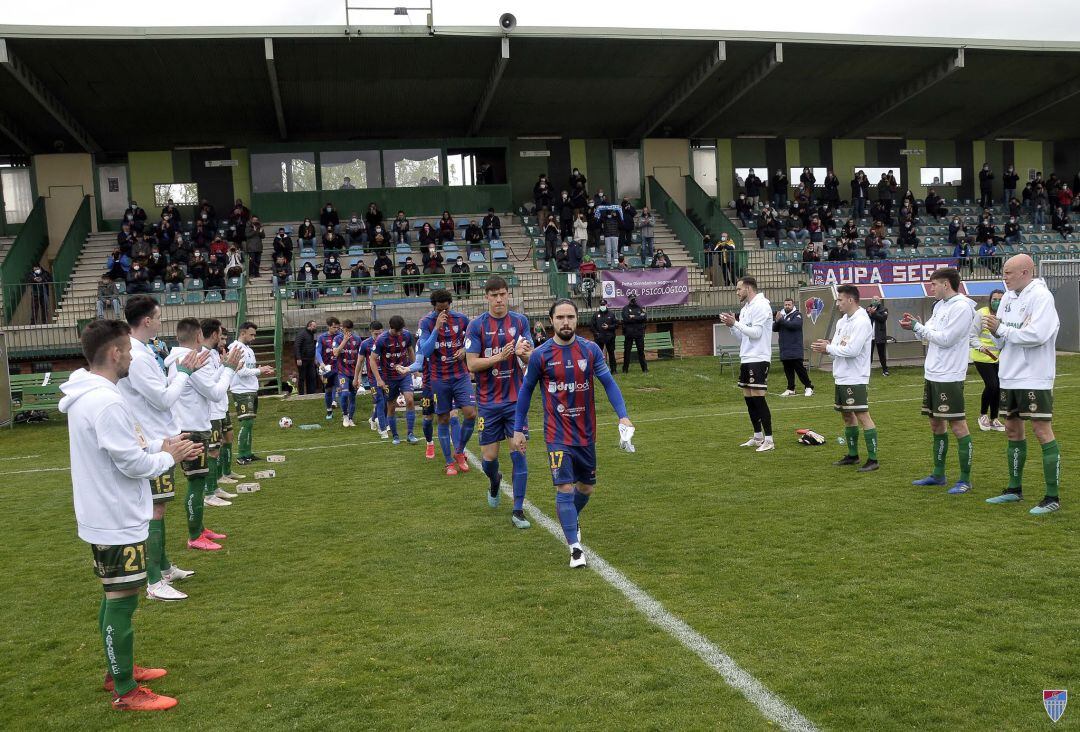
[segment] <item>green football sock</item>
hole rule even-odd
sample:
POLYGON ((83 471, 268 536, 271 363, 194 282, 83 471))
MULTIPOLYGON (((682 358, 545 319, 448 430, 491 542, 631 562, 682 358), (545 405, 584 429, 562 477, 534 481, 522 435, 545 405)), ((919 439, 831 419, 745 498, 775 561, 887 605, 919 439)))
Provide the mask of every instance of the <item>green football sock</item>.
POLYGON ((238 458, 249 458, 252 454, 252 419, 245 419, 241 421, 238 436, 238 458))
POLYGON ((98 620, 99 628, 99 633, 104 633, 104 621, 106 610, 107 600, 103 593, 99 609, 99 616, 98 620))
POLYGON ((219 461, 219 477, 226 477, 230 475, 232 471, 232 444, 229 442, 222 445, 220 458, 219 461))
POLYGON ((149 584, 154 585, 161 580, 161 568, 157 559, 160 555, 161 547, 163 543, 163 527, 164 521, 161 519, 151 519, 149 523, 149 531, 146 546, 146 551, 149 558, 147 565, 147 580, 149 584))
POLYGON ((132 618, 138 603, 138 594, 117 598, 106 598, 105 603, 101 630, 106 660, 106 668, 114 680, 116 696, 121 696, 135 689, 133 654, 134 636, 132 628, 132 618))
POLYGON ((201 475, 188 476, 188 488, 186 500, 189 540, 198 539, 204 528, 203 524, 205 476, 201 475))
POLYGON ((941 435, 933 434, 933 477, 945 478, 945 459, 947 454, 948 444, 948 435, 946 433, 941 435))
POLYGON ((867 445, 868 459, 871 460, 877 460, 878 442, 878 432, 876 428, 864 429, 864 439, 867 445))
POLYGON ((1022 477, 1024 466, 1026 460, 1027 446, 1026 440, 1014 441, 1009 439, 1007 449, 1007 457, 1009 472, 1009 476, 1008 489, 1019 490, 1022 485, 1022 477))
POLYGON ((208 472, 206 476, 204 490, 204 496, 208 497, 213 495, 217 489, 218 473, 218 458, 208 454, 207 462, 208 464, 208 472))
POLYGON ((1044 475, 1046 486, 1046 495, 1052 497, 1058 497, 1060 472, 1060 449, 1055 439, 1042 445, 1042 455, 1044 475))
MULTIPOLYGON (((166 523, 163 518, 161 528, 161 543, 159 555, 159 569, 163 572, 171 568, 171 560, 168 558, 166 548, 167 543, 166 538, 166 523)), ((150 555, 150 561, 153 562, 153 555, 150 555)))
POLYGON ((960 470, 959 481, 970 483, 970 476, 972 467, 973 449, 973 441, 970 434, 966 436, 958 439, 958 453, 960 470))
POLYGON ((858 440, 859 430, 857 426, 845 426, 845 435, 848 451, 848 456, 853 457, 858 457, 858 440))

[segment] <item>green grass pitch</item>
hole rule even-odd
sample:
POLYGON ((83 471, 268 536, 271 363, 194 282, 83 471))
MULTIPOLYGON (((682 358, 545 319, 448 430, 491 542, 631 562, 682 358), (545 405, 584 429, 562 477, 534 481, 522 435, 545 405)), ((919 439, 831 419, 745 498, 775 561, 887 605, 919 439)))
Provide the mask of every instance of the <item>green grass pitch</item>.
MULTIPOLYGON (((75 536, 64 419, 0 433, 0 506, 5 536, 0 548, 0 728, 7 729, 415 729, 766 729, 775 727, 701 660, 648 620, 594 571, 569 571, 566 547, 542 528, 512 529, 507 497, 497 511, 487 507, 481 471, 447 479, 419 445, 393 447, 365 427, 369 401, 360 397, 355 430, 324 421, 321 401, 263 400, 254 442, 260 455, 287 449, 277 477, 227 508, 207 508, 207 525, 230 536, 216 556, 187 551, 181 501, 168 509, 168 548, 175 563, 198 574, 179 586, 192 597, 177 605, 141 601, 135 620, 137 662, 170 669, 152 688, 181 699, 177 710, 134 718, 108 709, 96 623, 100 586, 92 575, 89 548, 75 536), (277 428, 282 415, 324 427, 316 432, 277 428)), ((864 475, 830 465, 842 452, 829 375, 815 371, 816 397, 771 398, 778 449, 761 455, 736 446, 750 434, 741 394, 711 358, 654 363, 650 375, 618 376, 637 430, 635 455, 619 452, 613 412, 599 393, 599 486, 581 521, 587 545, 823 730, 1049 730, 1041 689, 1080 689, 1080 494, 1074 488, 1080 465, 1080 358, 1061 357, 1058 366, 1055 430, 1062 447, 1062 511, 1040 519, 1026 513, 1042 496, 1042 465, 1032 436, 1022 505, 989 506, 983 500, 1005 486, 1005 435, 980 432, 974 424, 981 385, 971 369, 966 400, 975 442, 974 493, 959 497, 909 484, 929 472, 931 444, 926 420, 919 415, 922 370, 907 368, 871 378, 871 407, 880 432, 882 470, 864 475), (824 447, 797 446, 794 429, 810 426, 830 438, 824 447)), ((528 498, 554 517, 554 497, 534 403, 528 498)), ((1080 729, 1080 709, 1068 709, 1055 729, 1080 729)), ((950 439, 949 478, 956 479, 956 445, 950 439)), ((783 389, 782 376, 773 371, 772 392, 783 389)))

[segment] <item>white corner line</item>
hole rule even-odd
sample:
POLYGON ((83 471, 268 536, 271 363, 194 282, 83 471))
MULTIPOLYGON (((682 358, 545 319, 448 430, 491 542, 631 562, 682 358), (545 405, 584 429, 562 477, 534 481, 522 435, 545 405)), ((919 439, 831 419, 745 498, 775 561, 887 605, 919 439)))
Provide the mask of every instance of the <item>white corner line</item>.
MULTIPOLYGON (((765 718, 785 730, 801 732, 817 732, 815 725, 765 686, 755 677, 740 667, 736 662, 688 624, 671 613, 657 600, 639 587, 595 552, 587 550, 588 566, 627 598, 642 615, 699 657, 722 678, 725 683, 757 707, 765 718)), ((533 521, 542 526, 561 543, 565 542, 561 526, 526 499, 523 509, 533 521)), ((478 470, 483 469, 479 460, 471 451, 465 450, 469 461, 478 470)), ((501 485, 503 494, 512 499, 512 486, 504 480, 501 485)))

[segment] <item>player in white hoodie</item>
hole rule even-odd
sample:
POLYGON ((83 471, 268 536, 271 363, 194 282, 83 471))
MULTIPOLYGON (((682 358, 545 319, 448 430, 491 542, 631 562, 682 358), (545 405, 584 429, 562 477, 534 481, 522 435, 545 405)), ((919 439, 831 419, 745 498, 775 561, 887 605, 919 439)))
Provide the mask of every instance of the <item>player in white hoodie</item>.
POLYGON ((254 422, 257 414, 258 400, 259 377, 272 375, 275 369, 270 366, 259 366, 250 344, 254 342, 257 334, 257 326, 251 322, 245 322, 240 327, 236 339, 229 347, 230 352, 239 351, 242 355, 241 362, 234 375, 230 389, 235 398, 239 428, 237 439, 237 464, 246 465, 260 459, 252 450, 254 422))
POLYGON ((733 313, 722 313, 719 318, 740 342, 740 374, 738 384, 742 389, 754 432, 752 437, 740 446, 756 448, 757 453, 775 449, 772 433, 771 412, 766 401, 767 379, 771 362, 771 351, 772 325, 774 318, 770 302, 758 291, 756 278, 746 276, 739 279, 736 286, 736 294, 743 305, 737 320, 733 313))
POLYGON ((983 316, 983 323, 1001 349, 999 372, 1001 391, 1000 411, 1005 416, 1010 476, 1007 489, 1001 495, 988 499, 988 503, 1008 503, 1022 500, 1022 476, 1027 450, 1024 420, 1030 420, 1033 432, 1041 445, 1044 477, 1046 486, 1044 499, 1029 512, 1038 516, 1059 510, 1060 452, 1052 427, 1053 387, 1056 370, 1056 338, 1060 324, 1053 297, 1042 279, 1035 279, 1035 264, 1028 255, 1017 255, 1004 262, 1003 275, 1007 290, 995 314, 983 316))
POLYGON ((818 339, 811 346, 812 351, 833 356, 832 367, 835 386, 835 409, 841 413, 845 427, 845 437, 849 454, 832 464, 840 466, 859 464, 858 447, 859 426, 862 426, 869 459, 856 471, 869 472, 879 469, 877 457, 878 435, 875 424, 870 416, 868 390, 874 334, 874 325, 867 312, 860 305, 860 294, 857 287, 850 285, 837 286, 837 309, 843 313, 835 328, 832 340, 818 339))
POLYGON ((905 312, 900 322, 902 328, 913 331, 920 339, 928 344, 924 362, 924 393, 921 412, 929 417, 933 438, 933 474, 911 482, 916 486, 941 486, 946 484, 945 463, 950 428, 957 439, 960 470, 957 482, 947 491, 951 495, 964 494, 971 490, 971 473, 973 445, 966 419, 964 385, 968 369, 969 352, 982 329, 975 302, 959 293, 960 275, 955 268, 946 267, 936 270, 930 277, 929 285, 932 295, 937 299, 931 316, 924 325, 911 314, 905 312))
POLYGON ((124 322, 101 320, 88 324, 81 337, 82 349, 90 368, 76 370, 61 387, 60 411, 68 415, 69 444, 74 502, 79 537, 91 545, 95 571, 105 590, 98 616, 107 668, 104 688, 114 693, 112 707, 122 710, 164 710, 176 705, 176 699, 157 695, 138 683, 165 676, 166 670, 134 666, 132 618, 138 603, 138 595, 147 578, 146 542, 153 506, 148 479, 161 475, 177 462, 198 456, 200 447, 180 436, 148 440, 116 383, 128 374, 131 358, 130 328, 124 322))

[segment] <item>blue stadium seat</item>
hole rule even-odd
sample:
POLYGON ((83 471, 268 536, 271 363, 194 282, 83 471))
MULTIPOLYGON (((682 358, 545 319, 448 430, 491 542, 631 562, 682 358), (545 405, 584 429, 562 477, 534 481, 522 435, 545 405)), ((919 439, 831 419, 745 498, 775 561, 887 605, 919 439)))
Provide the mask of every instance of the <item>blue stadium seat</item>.
POLYGON ((213 303, 222 302, 223 298, 221 292, 217 290, 212 290, 207 293, 205 297, 204 302, 209 303, 213 303))
POLYGON ((489 248, 493 250, 499 249, 500 250, 505 249, 505 245, 503 241, 498 239, 494 239, 489 242, 489 248))
POLYGON ((300 256, 313 258, 317 256, 317 252, 314 248, 306 247, 302 247, 300 251, 300 256))
POLYGON ((468 256, 468 261, 471 263, 481 263, 486 262, 486 258, 482 251, 471 251, 468 256))
POLYGON ((203 302, 203 292, 196 290, 192 290, 185 293, 184 302, 188 304, 199 304, 203 302))
POLYGON ((626 256, 626 262, 630 267, 635 268, 640 268, 644 266, 643 260, 637 256, 626 256))
POLYGON ((185 289, 190 291, 193 290, 203 290, 203 281, 199 278, 190 278, 187 282, 185 289))
POLYGON ((183 303, 183 299, 180 293, 176 292, 170 292, 166 294, 165 301, 165 305, 178 305, 183 303))
POLYGON ((239 302, 239 293, 238 289, 227 289, 225 293, 225 298, 223 299, 227 302, 239 302))
POLYGON ((348 248, 348 252, 347 252, 349 256, 363 256, 364 252, 363 247, 359 245, 353 245, 348 248))
POLYGON ((405 253, 407 254, 411 252, 411 249, 409 245, 404 243, 397 243, 395 252, 400 253, 405 253))
POLYGON ((227 281, 227 287, 230 289, 236 289, 241 287, 242 283, 242 279, 239 277, 230 277, 227 281))
POLYGON ((502 249, 493 249, 491 252, 491 256, 493 261, 502 260, 507 260, 508 256, 506 251, 502 249))
POLYGON ((451 242, 447 242, 443 247, 443 252, 444 256, 456 256, 460 253, 460 249, 457 244, 451 242))
POLYGON ((153 280, 151 286, 153 293, 160 293, 164 291, 164 283, 162 279, 158 278, 158 279, 153 280))

